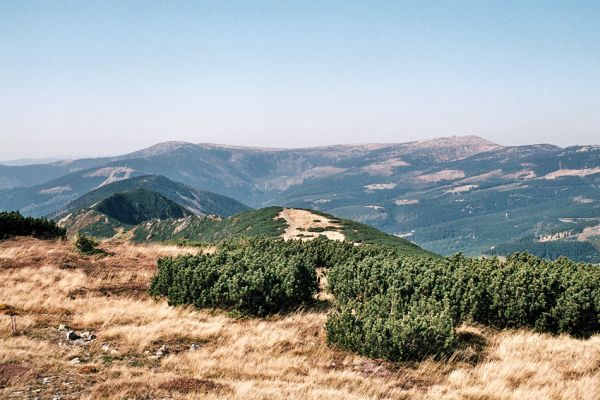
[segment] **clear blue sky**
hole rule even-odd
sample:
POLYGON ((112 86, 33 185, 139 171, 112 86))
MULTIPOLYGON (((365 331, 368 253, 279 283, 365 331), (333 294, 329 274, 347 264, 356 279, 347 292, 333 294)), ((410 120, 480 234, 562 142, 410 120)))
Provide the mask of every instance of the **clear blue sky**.
POLYGON ((600 1, 363 1, 238 1, 4 1, 0 2, 0 158, 117 154, 167 140, 284 147, 367 142, 398 142, 448 135, 477 134, 502 144, 548 142, 563 145, 579 143, 600 143, 600 1))

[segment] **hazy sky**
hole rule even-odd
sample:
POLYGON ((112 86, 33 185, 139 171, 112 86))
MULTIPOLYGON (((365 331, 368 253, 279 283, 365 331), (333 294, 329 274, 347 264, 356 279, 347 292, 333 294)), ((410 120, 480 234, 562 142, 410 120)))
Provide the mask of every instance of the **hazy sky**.
POLYGON ((237 2, 215 1, 1 1, 0 11, 0 159, 70 155, 101 155, 122 153, 167 140, 284 147, 367 142, 399 142, 440 136, 476 134, 505 145, 543 142, 559 144, 600 143, 600 1, 390 1, 241 1, 237 2))

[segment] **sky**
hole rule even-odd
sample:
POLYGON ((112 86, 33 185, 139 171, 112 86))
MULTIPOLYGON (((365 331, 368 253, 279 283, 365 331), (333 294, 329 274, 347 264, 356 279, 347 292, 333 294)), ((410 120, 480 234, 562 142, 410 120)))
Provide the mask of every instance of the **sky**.
POLYGON ((169 140, 277 147, 314 146, 341 143, 402 142, 450 135, 477 135, 504 145, 538 143, 571 144, 600 144, 600 1, 422 1, 91 1, 46 1, 4 0, 0 2, 0 160, 21 158, 108 155, 121 154, 169 140))

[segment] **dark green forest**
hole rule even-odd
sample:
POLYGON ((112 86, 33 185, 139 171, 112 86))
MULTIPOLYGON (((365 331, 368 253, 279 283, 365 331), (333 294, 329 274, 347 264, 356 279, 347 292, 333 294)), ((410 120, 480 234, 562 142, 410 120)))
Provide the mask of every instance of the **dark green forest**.
POLYGON ((0 211, 0 240, 18 236, 32 236, 41 239, 60 239, 65 238, 66 232, 63 228, 59 227, 54 221, 43 218, 25 217, 17 211, 9 211, 11 212, 0 211))

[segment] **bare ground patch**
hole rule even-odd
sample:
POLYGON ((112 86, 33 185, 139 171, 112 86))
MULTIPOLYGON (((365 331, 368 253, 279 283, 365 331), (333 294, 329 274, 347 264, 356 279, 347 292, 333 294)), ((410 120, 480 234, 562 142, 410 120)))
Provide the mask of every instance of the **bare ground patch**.
POLYGON ((338 222, 306 210, 286 208, 278 214, 276 218, 283 218, 288 226, 283 235, 284 240, 297 239, 308 240, 323 235, 332 240, 344 240, 345 237, 341 231, 342 227, 338 222))

